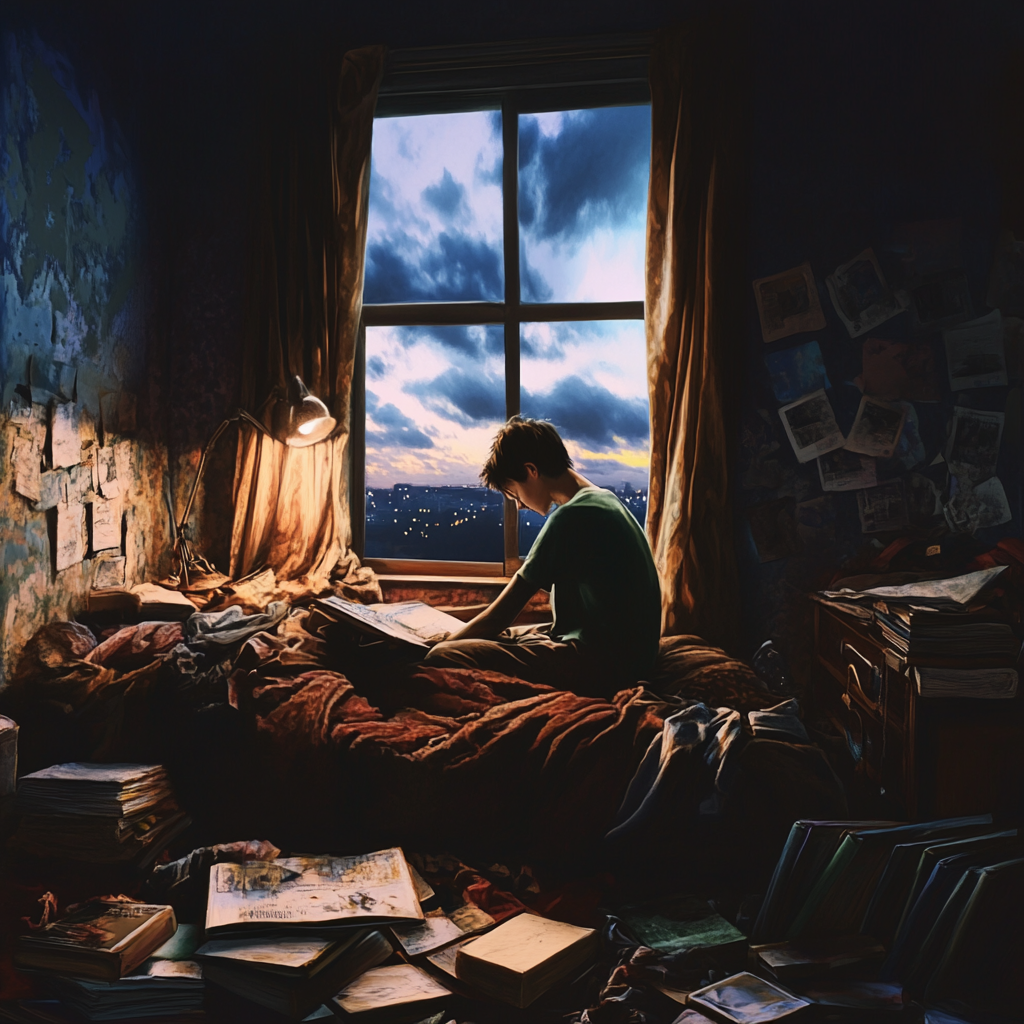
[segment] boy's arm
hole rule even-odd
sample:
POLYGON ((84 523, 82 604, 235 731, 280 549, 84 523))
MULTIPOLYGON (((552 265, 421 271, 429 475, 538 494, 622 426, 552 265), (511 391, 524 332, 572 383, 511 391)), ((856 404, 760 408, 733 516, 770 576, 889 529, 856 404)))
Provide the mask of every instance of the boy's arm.
POLYGON ((461 629, 449 636, 447 640, 476 639, 492 639, 497 636, 513 622, 539 588, 517 574, 510 581, 501 593, 487 608, 472 619, 461 629))

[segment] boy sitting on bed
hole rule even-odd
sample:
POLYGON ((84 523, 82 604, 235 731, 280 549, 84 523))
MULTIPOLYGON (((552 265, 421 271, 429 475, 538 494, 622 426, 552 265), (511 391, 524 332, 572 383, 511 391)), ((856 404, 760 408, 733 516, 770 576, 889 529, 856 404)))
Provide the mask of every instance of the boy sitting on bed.
POLYGON ((489 607, 426 654, 425 665, 490 670, 586 695, 607 697, 649 675, 658 652, 661 618, 660 585, 647 538, 630 511, 612 493, 593 484, 576 471, 560 437, 549 422, 513 417, 498 433, 480 477, 486 485, 547 519, 523 565, 489 607), (539 588, 550 591, 554 622, 549 626, 508 628, 539 588))

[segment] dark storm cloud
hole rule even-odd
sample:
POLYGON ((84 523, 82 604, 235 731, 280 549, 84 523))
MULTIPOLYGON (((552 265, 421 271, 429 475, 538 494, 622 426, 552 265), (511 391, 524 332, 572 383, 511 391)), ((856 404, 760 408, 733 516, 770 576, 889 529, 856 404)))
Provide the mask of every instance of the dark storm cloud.
POLYGON ((414 301, 464 301, 481 300, 500 301, 503 297, 502 252, 483 241, 458 232, 442 232, 428 248, 409 236, 396 232, 385 239, 367 245, 365 299, 367 303, 414 301))
POLYGON ((643 399, 625 399, 615 395, 602 386, 589 383, 576 376, 561 379, 549 393, 533 393, 523 390, 522 399, 523 415, 550 420, 563 435, 591 449, 605 449, 618 447, 615 437, 623 439, 629 446, 645 443, 649 435, 648 406, 643 399))
POLYGON ((366 391, 367 409, 376 425, 383 429, 366 432, 366 444, 370 447, 403 447, 417 449, 428 449, 433 447, 433 441, 412 420, 391 403, 380 405, 377 397, 372 391, 366 391))
POLYGON ((539 238, 569 241, 602 224, 617 225, 636 213, 646 201, 646 189, 643 185, 649 161, 650 143, 650 112, 648 107, 619 107, 574 112, 566 116, 558 136, 542 136, 536 119, 525 117, 520 121, 519 154, 520 180, 519 215, 524 228, 539 238))
MULTIPOLYGON (((549 393, 532 393, 524 389, 522 395, 523 415, 550 420, 564 436, 592 449, 608 449, 618 447, 617 436, 630 445, 641 445, 647 441, 649 428, 647 403, 641 399, 623 399, 602 387, 573 376, 562 379, 549 393)), ((505 417, 504 385, 500 378, 454 370, 427 381, 415 382, 404 387, 408 393, 416 395, 425 406, 444 418, 467 427, 489 421, 502 421, 505 417)))
POLYGON ((504 384, 501 379, 484 374, 467 372, 453 369, 430 381, 413 382, 404 387, 406 392, 417 396, 425 406, 444 418, 458 423, 463 426, 471 426, 481 422, 505 420, 505 403, 504 384))
POLYGON ((429 326, 406 328, 400 336, 403 346, 408 348, 424 341, 431 341, 450 351, 475 360, 483 359, 487 354, 497 355, 503 353, 503 329, 499 326, 489 325, 481 327, 457 326, 429 326))
POLYGON ((373 356, 367 360, 366 367, 366 372, 368 379, 375 380, 383 379, 387 372, 388 367, 384 360, 378 356, 373 356))
POLYGON ((421 194, 425 203, 432 207, 439 213, 450 220, 465 218, 469 212, 466 189, 464 185, 456 181, 446 167, 439 182, 424 189, 421 194))

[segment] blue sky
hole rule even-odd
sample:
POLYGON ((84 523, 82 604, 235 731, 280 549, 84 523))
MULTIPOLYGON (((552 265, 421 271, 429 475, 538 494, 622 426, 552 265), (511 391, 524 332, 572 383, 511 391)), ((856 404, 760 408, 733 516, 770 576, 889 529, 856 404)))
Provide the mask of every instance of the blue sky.
MULTIPOLYGON (((376 120, 374 130, 365 302, 503 299, 500 115, 497 111, 376 120)), ((648 107, 631 107, 522 116, 520 120, 520 198, 522 295, 525 302, 643 299, 644 228, 650 136, 648 107)), ((387 487, 396 482, 473 483, 504 415, 503 328, 479 327, 369 328, 367 334, 367 484, 387 487)), ((550 419, 558 426, 581 470, 598 482, 646 484, 648 431, 643 325, 638 321, 522 325, 522 369, 521 403, 524 414, 550 419)))

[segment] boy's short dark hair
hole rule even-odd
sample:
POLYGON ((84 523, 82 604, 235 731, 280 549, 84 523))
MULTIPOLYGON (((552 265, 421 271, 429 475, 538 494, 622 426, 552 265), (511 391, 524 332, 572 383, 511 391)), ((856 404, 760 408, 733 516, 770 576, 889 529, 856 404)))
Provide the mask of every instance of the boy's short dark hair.
POLYGON ((557 477, 574 465, 560 436, 550 422, 514 416, 499 430, 492 444, 490 455, 480 474, 481 479, 490 489, 503 491, 509 481, 524 481, 527 476, 525 464, 533 463, 540 474, 549 477, 557 477))

